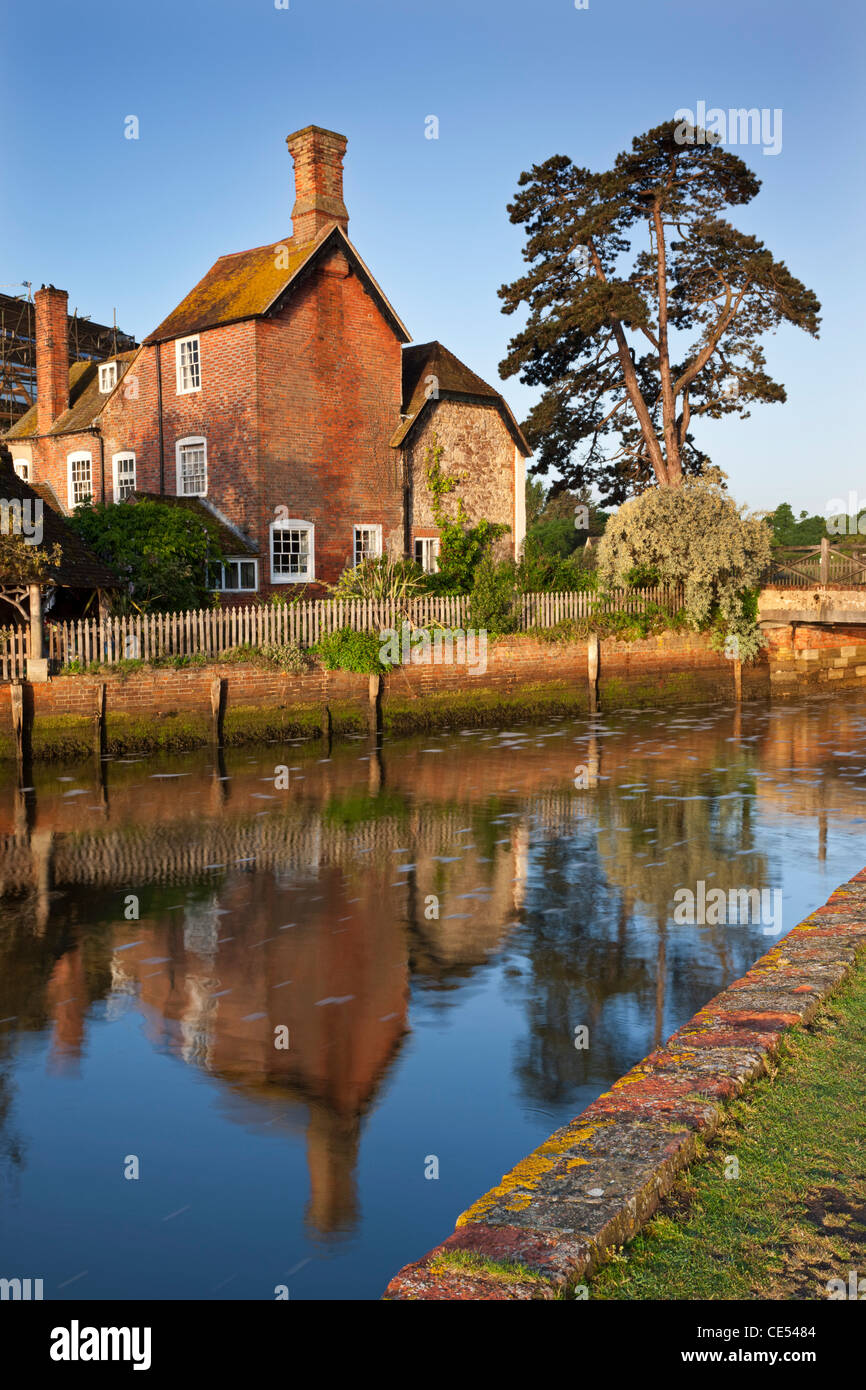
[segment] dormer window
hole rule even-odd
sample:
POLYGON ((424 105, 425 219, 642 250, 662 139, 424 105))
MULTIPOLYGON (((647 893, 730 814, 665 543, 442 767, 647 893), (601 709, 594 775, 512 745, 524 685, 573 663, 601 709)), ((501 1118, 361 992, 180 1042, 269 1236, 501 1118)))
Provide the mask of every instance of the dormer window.
POLYGON ((17 476, 24 482, 29 484, 31 480, 31 461, 23 458, 13 459, 13 469, 17 476))
POLYGON ((115 361, 99 365, 99 392, 102 394, 107 394, 113 390, 117 383, 117 364, 115 361))
POLYGON ((189 338, 176 341, 176 359, 177 391, 179 395, 201 390, 201 384, 200 341, 199 336, 189 338))

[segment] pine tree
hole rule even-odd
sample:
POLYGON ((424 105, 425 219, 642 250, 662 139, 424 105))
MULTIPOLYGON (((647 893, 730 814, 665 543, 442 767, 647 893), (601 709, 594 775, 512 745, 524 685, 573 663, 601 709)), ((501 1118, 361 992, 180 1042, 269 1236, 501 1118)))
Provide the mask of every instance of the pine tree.
POLYGON ((786 321, 818 337, 820 303, 757 238, 739 231, 721 215, 727 207, 749 203, 761 185, 748 166, 708 132, 700 143, 692 126, 670 121, 635 139, 606 172, 594 173, 557 154, 520 176, 518 194, 508 209, 512 223, 525 225, 527 273, 499 291, 505 314, 528 308, 527 324, 512 340, 500 373, 546 389, 524 426, 537 454, 536 474, 558 469, 563 487, 597 486, 604 501, 618 502, 654 483, 677 487, 685 475, 698 475, 711 460, 695 443, 691 429, 700 416, 748 415, 752 402, 784 402, 785 388, 767 373, 761 338, 786 321))

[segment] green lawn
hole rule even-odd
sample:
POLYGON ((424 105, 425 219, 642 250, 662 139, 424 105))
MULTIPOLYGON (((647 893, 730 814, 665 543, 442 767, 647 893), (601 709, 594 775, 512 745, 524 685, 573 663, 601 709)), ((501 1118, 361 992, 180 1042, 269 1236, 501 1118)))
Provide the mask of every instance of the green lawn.
POLYGON ((827 1299, 827 1280, 847 1277, 853 1268, 866 1278, 866 964, 864 960, 807 1029, 795 1031, 783 1043, 772 1074, 749 1088, 745 1097, 730 1106, 722 1127, 641 1234, 598 1272, 589 1285, 590 1298, 611 1300, 666 1299, 827 1299), (735 1170, 729 1159, 738 1160, 739 1177, 724 1175, 735 1170))

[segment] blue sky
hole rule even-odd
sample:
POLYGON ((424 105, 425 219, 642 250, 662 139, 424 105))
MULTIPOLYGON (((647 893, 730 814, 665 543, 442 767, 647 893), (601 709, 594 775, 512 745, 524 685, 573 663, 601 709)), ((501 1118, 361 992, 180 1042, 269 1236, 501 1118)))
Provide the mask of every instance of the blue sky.
MULTIPOLYGON (((822 299, 824 320, 819 341, 788 328, 767 343, 769 370, 788 387, 788 404, 757 408, 751 420, 704 426, 699 438, 727 473, 736 499, 764 508, 784 499, 813 513, 854 489, 866 504, 866 471, 858 407, 863 394, 863 100, 864 19, 855 4, 772 0, 697 5, 679 0, 593 0, 581 11, 569 0, 292 0, 284 10, 270 0, 149 0, 143 5, 70 5, 63 0, 27 5, 3 0, 0 19, 3 208, 0 266, 4 284, 53 282, 69 291, 71 307, 143 337, 178 302, 218 255, 287 235, 294 190, 285 136, 312 122, 348 135, 345 182, 351 236, 417 342, 437 337, 493 384, 516 320, 501 316, 496 290, 521 272, 522 231, 510 225, 505 209, 522 170, 556 152, 601 169, 642 132, 686 107, 782 108, 782 149, 772 156, 753 145, 737 149, 764 182, 760 194, 734 220, 759 236, 822 299), (126 116, 139 117, 140 139, 124 139, 126 116), (439 139, 424 138, 427 116, 439 117, 439 139)), ((535 395, 512 378, 503 388, 517 415, 524 416, 535 395)))

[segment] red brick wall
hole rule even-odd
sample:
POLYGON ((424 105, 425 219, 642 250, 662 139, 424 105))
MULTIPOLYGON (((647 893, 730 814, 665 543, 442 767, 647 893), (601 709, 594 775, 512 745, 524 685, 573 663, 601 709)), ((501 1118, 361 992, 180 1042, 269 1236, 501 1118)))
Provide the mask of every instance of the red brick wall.
POLYGON ((401 383, 401 344, 341 252, 336 252, 298 288, 283 313, 256 323, 259 368, 261 501, 257 527, 264 558, 263 589, 290 597, 297 585, 270 585, 268 528, 278 506, 286 506, 288 517, 315 523, 316 580, 334 581, 352 555, 354 524, 381 524, 383 547, 390 543, 403 553, 401 456, 388 443, 399 419, 401 383))
MULTIPOLYGON (((355 703, 359 709, 367 708, 369 683, 367 675, 314 670, 298 675, 249 667, 215 665, 209 668, 137 671, 124 678, 107 675, 106 714, 152 716, 155 720, 171 711, 211 716, 211 683, 217 674, 227 679, 226 711, 236 706, 266 709, 284 706, 319 708, 326 703, 355 703)), ((587 657, 586 643, 548 644, 522 635, 489 643, 487 673, 472 675, 465 665, 412 665, 395 670, 384 682, 384 699, 403 701, 434 693, 492 691, 519 695, 522 687, 559 683, 577 691, 586 689, 587 657)), ((617 692, 617 703, 627 703, 628 687, 646 692, 648 682, 662 688, 671 675, 696 676, 706 698, 729 698, 733 693, 732 663, 710 649, 704 636, 667 634, 638 643, 602 642, 600 656, 600 681, 603 694, 606 681, 619 680, 627 688, 617 692)), ((65 716, 93 716, 101 678, 65 676, 31 688, 35 719, 65 716)), ((0 731, 11 730, 11 700, 0 697, 0 731)), ((766 677, 766 666, 754 671, 766 677)))
MULTIPOLYGON (((383 543, 403 552, 401 456, 388 445, 399 418, 401 385, 401 345, 396 335, 339 251, 312 272, 280 315, 237 323, 200 333, 201 391, 177 393, 174 342, 161 345, 165 492, 176 494, 176 443, 187 436, 204 436, 207 442, 208 501, 255 540, 260 550, 260 592, 292 596, 297 585, 270 585, 269 527, 279 506, 290 517, 315 523, 316 580, 334 581, 353 552, 353 524, 381 524, 383 543)), ((99 437, 91 432, 37 439, 14 447, 13 456, 34 458, 34 478, 50 482, 64 507, 67 501, 67 454, 80 449, 92 452, 95 500, 113 500, 112 454, 132 449, 136 455, 138 488, 158 493, 160 484, 155 346, 140 350, 102 414, 99 437)))

